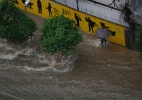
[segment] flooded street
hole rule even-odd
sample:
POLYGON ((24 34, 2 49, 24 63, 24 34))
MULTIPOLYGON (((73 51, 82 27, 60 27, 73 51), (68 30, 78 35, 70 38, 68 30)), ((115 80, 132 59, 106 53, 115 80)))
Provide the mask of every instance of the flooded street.
POLYGON ((37 40, 40 34, 40 30, 43 23, 45 19, 41 19, 43 18, 31 14, 27 14, 35 21, 38 26, 38 31, 35 32, 35 36, 32 42, 32 46, 28 46, 21 49, 18 49, 6 43, 6 41, 1 39, 0 42, 0 100, 142 100, 142 62, 139 57, 139 53, 131 50, 119 45, 108 42, 106 45, 100 46, 100 41, 89 35, 83 32, 82 33, 84 40, 82 43, 77 46, 76 52, 72 58, 72 56, 68 59, 58 63, 53 59, 49 58, 49 56, 42 52, 41 48, 37 40), (62 67, 63 63, 66 66, 62 67))

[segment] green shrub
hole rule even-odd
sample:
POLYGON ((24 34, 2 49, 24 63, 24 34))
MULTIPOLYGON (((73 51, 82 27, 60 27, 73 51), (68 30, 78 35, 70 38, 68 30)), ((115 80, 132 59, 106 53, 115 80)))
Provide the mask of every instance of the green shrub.
POLYGON ((18 8, 12 3, 7 0, 1 0, 0 3, 0 38, 6 39, 9 43, 17 43, 22 44, 26 42, 27 40, 33 36, 33 32, 36 31, 37 27, 34 21, 27 16, 18 8))
POLYGON ((62 15, 58 16, 56 16, 52 18, 47 19, 44 24, 42 28, 42 33, 43 33, 40 38, 40 42, 45 52, 52 54, 57 53, 63 53, 61 54, 67 56, 71 54, 72 54, 74 50, 78 43, 79 44, 83 40, 82 36, 79 32, 79 27, 75 26, 75 21, 65 17, 62 15))

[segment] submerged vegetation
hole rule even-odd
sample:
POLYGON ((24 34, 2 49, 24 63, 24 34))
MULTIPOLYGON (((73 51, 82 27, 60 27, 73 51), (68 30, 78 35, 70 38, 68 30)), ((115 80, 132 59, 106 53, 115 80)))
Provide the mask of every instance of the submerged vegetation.
POLYGON ((56 16, 52 18, 47 19, 44 24, 42 28, 42 34, 40 38, 40 42, 45 52, 52 54, 59 53, 60 53, 65 56, 67 56, 73 53, 74 50, 78 43, 79 44, 83 40, 82 36, 79 32, 79 27, 77 26, 75 26, 75 21, 65 17, 62 15, 58 15, 60 16, 56 16))
POLYGON ((33 36, 33 32, 36 31, 37 27, 34 21, 31 19, 23 12, 18 8, 11 2, 8 2, 8 0, 0 0, 0 38, 6 39, 8 43, 12 43, 12 44, 14 43, 22 45, 24 43, 30 38, 33 36))

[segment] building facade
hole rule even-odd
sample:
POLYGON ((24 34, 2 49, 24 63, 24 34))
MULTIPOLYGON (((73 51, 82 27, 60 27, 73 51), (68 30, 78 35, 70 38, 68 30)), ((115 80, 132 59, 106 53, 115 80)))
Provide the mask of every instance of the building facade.
MULTIPOLYGON (((76 24, 77 25, 79 26, 81 30, 86 32, 91 35, 95 35, 95 31, 99 28, 101 28, 101 24, 99 23, 103 23, 106 26, 111 30, 111 35, 109 35, 109 41, 125 46, 126 46, 125 33, 125 29, 130 26, 125 22, 123 18, 122 9, 125 4, 128 1, 126 0, 30 0, 30 1, 26 8, 26 11, 37 15, 46 18, 50 18, 54 16, 58 16, 58 15, 62 14, 67 17, 71 19, 75 20, 76 24)), ((17 7, 18 7, 23 10, 25 10, 24 4, 26 0, 15 0, 19 3, 15 3, 17 7)), ((13 0, 9 0, 11 1, 13 0)))

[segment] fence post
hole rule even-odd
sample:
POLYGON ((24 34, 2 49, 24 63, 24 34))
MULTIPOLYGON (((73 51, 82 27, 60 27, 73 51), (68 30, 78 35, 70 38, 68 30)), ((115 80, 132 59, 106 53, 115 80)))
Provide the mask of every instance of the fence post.
POLYGON ((79 11, 78 0, 76 0, 77 8, 78 12, 79 11))

